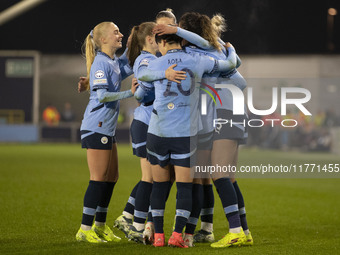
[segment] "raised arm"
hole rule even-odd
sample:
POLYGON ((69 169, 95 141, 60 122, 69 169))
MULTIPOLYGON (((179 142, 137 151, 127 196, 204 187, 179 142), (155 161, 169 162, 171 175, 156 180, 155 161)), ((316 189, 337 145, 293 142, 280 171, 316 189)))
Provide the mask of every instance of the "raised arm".
POLYGON ((129 76, 133 74, 133 69, 129 64, 128 57, 127 59, 127 54, 128 48, 126 48, 126 49, 122 55, 118 58, 119 65, 122 77, 122 81, 123 80, 129 76))
POLYGON ((133 74, 133 70, 132 68, 129 64, 125 64, 127 65, 120 66, 121 76, 122 74, 122 80, 123 80, 133 74))
POLYGON ((207 50, 212 50, 213 48, 208 41, 203 38, 195 33, 189 31, 175 26, 159 24, 154 27, 153 31, 154 33, 159 35, 168 34, 175 34, 177 35, 200 48, 207 50))
POLYGON ((197 46, 202 49, 207 50, 213 50, 214 48, 207 40, 197 34, 184 29, 178 27, 177 30, 176 35, 177 35, 189 42, 197 46))
POLYGON ((122 55, 118 58, 121 64, 124 65, 128 64, 129 60, 128 62, 127 54, 128 48, 126 48, 122 55))

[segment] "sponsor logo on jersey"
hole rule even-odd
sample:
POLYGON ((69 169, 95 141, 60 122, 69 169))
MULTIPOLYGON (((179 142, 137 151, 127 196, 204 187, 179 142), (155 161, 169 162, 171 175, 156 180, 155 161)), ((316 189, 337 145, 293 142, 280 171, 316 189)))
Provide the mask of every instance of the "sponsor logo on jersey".
POLYGON ((99 70, 95 72, 95 76, 98 80, 99 79, 103 78, 105 74, 104 72, 105 71, 99 70))
POLYGON ((97 79, 93 81, 94 86, 95 85, 102 84, 107 84, 107 79, 97 79))

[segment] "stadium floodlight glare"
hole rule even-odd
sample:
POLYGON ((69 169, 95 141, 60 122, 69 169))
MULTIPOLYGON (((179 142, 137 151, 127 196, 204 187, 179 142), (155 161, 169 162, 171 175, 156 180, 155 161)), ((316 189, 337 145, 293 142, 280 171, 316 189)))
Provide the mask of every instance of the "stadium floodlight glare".
POLYGON ((20 15, 25 12, 26 12, 40 4, 46 1, 47 0, 23 0, 1 12, 0 13, 0 25, 2 25, 20 15))
POLYGON ((337 10, 334 8, 329 8, 328 10, 328 14, 332 16, 338 15, 337 14, 337 10))

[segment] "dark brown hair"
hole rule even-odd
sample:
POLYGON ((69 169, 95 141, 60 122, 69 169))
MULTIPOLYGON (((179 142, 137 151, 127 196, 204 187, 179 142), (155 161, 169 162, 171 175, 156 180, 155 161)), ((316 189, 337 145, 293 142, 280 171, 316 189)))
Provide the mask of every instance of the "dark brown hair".
POLYGON ((201 14, 196 12, 186 12, 180 19, 179 23, 180 27, 192 32, 193 32, 201 36, 209 42, 215 49, 220 50, 221 50, 221 47, 218 41, 218 35, 216 31, 213 27, 210 18, 206 15, 201 14))
POLYGON ((175 34, 166 34, 159 36, 156 33, 155 41, 156 39, 156 43, 160 43, 162 39, 166 41, 166 43, 171 44, 181 44, 181 43, 183 39, 175 34))

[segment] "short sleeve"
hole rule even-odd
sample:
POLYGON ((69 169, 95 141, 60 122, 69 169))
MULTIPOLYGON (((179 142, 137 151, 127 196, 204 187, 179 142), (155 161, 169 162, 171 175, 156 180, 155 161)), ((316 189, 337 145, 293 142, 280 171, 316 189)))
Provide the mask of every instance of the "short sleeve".
POLYGON ((93 74, 92 79, 92 90, 94 91, 98 89, 108 89, 108 80, 109 68, 109 64, 106 62, 98 62, 100 63, 93 64, 93 65, 91 68, 91 73, 93 74))

